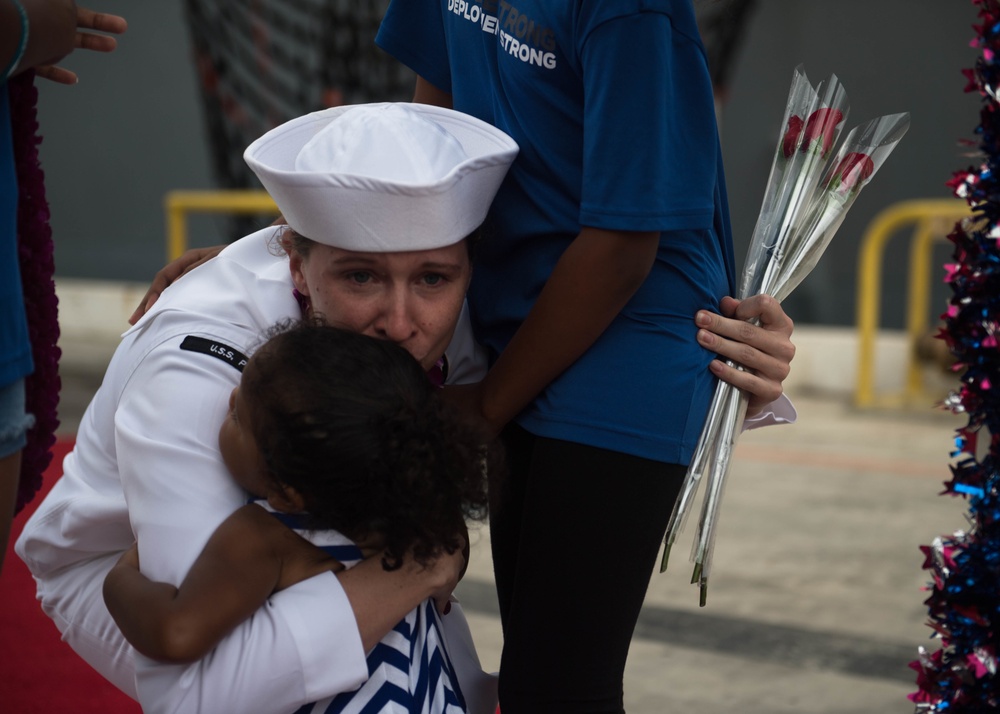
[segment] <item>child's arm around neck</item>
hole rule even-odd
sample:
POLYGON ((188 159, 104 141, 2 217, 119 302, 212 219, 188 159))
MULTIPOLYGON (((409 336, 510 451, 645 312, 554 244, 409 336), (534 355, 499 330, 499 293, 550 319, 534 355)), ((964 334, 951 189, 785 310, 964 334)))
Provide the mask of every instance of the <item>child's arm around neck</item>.
POLYGON ((104 584, 104 595, 109 611, 125 637, 140 653, 157 660, 174 663, 194 662, 209 653, 221 639, 263 605, 271 594, 326 570, 339 571, 343 565, 297 535, 260 507, 250 504, 238 510, 219 526, 179 587, 151 581, 140 573, 134 549, 125 555, 108 574, 104 584))

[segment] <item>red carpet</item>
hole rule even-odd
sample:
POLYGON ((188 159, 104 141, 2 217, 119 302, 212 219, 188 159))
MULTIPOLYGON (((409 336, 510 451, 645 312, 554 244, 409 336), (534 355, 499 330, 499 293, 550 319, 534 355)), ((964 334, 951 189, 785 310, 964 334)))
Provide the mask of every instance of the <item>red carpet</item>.
POLYGON ((138 714, 141 710, 136 703, 98 675, 63 642, 56 627, 42 612, 36 600, 34 583, 26 567, 13 552, 13 543, 30 514, 60 475, 63 456, 72 446, 72 441, 60 441, 55 446, 52 464, 44 476, 42 491, 15 519, 0 579, 0 711, 11 714, 48 714, 61 711, 71 711, 77 714, 138 714))
POLYGON ((44 476, 42 489, 32 502, 15 518, 0 580, 0 712, 7 714, 47 714, 64 711, 80 714, 141 714, 139 705, 103 679, 61 641, 58 630, 44 614, 35 598, 35 585, 25 565, 13 552, 13 544, 31 513, 61 474, 62 458, 72 447, 72 440, 60 441, 55 445, 52 464, 44 476))

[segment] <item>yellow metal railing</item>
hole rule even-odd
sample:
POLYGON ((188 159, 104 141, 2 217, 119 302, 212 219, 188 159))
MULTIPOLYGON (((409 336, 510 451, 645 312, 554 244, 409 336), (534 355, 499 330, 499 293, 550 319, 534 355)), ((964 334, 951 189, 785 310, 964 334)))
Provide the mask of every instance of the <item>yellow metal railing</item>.
MULTIPOLYGON (((877 404, 874 383, 875 365, 875 343, 878 330, 883 260, 886 244, 901 229, 912 226, 906 324, 909 349, 903 398, 907 403, 919 400, 923 394, 923 375, 915 353, 916 342, 927 333, 931 274, 931 251, 935 242, 945 240, 956 222, 970 215, 968 207, 956 199, 906 201, 895 204, 880 212, 867 227, 861 243, 857 303, 857 325, 859 336, 859 347, 855 402, 857 407, 871 407, 877 404)), ((267 192, 256 190, 229 190, 225 191, 171 191, 164 197, 167 222, 167 258, 172 261, 188 249, 187 218, 190 213, 278 214, 277 206, 267 192)))
POLYGON ((931 256, 934 243, 946 239, 956 222, 971 215, 968 206, 955 199, 905 201, 895 204, 880 212, 869 224, 862 239, 860 254, 857 302, 857 325, 859 336, 859 348, 855 403, 859 408, 876 406, 874 379, 875 367, 875 345, 881 302, 881 281, 884 251, 889 239, 901 229, 912 226, 906 320, 906 333, 909 347, 903 397, 904 404, 910 404, 922 399, 924 393, 923 372, 916 355, 916 342, 927 333, 931 278, 931 256))
POLYGON ((187 221, 188 214, 193 213, 264 214, 279 212, 272 198, 263 190, 227 190, 225 191, 171 191, 165 195, 165 207, 167 226, 167 258, 169 262, 183 254, 188 248, 187 221))

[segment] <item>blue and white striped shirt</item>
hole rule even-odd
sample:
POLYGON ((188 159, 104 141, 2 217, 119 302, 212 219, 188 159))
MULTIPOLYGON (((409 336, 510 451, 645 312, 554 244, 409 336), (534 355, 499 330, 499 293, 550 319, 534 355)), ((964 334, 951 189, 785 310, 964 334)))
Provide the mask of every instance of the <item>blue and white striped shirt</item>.
MULTIPOLYGON (((433 600, 427 600, 409 613, 367 655, 369 679, 357 689, 302 706, 294 714, 465 714, 467 710, 454 668, 446 650, 441 621, 433 600)), ((285 525, 349 568, 362 560, 362 552, 347 538, 334 530, 309 530, 302 516, 276 512, 264 501, 255 501, 278 518, 285 525)))

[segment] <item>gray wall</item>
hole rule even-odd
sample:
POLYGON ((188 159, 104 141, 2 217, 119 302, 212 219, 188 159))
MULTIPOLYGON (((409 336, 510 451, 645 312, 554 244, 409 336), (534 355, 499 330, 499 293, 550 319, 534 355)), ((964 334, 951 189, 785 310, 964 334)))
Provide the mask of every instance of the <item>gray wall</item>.
MULTIPOLYGON (((900 199, 949 197, 944 181, 970 162, 956 143, 971 138, 978 121, 978 98, 963 94, 962 68, 973 65, 977 54, 968 47, 976 17, 973 4, 944 0, 760 0, 744 42, 721 123, 738 257, 742 259, 758 210, 793 68, 801 62, 814 83, 835 72, 847 89, 852 106, 847 127, 882 114, 910 111, 911 130, 855 205, 818 268, 787 302, 788 310, 799 323, 852 324, 854 317, 854 280, 858 247, 865 225, 878 210, 900 199)), ((164 261, 163 195, 170 189, 212 187, 204 130, 180 3, 103 0, 98 9, 127 16, 130 26, 115 55, 101 56, 79 52, 65 62, 82 77, 75 88, 40 83, 40 121, 45 139, 41 147, 56 243, 57 275, 69 277, 146 281, 164 261)), ((897 238, 886 286, 889 324, 900 324, 905 243, 897 238)), ((204 218, 192 225, 196 244, 219 243, 227 225, 204 218)), ((939 285, 932 312, 941 313, 945 292, 939 285)))
POLYGON ((77 51, 62 64, 77 72, 81 81, 72 88, 39 80, 39 121, 44 139, 40 149, 45 172, 56 251, 56 270, 58 276, 147 281, 165 260, 163 195, 173 188, 211 188, 204 132, 180 1, 134 3, 126 0, 103 0, 92 7, 125 16, 130 26, 111 55, 77 51))
MULTIPOLYGON (((798 323, 853 325, 858 250, 865 227, 879 210, 897 201, 922 198, 950 198, 951 192, 944 184, 954 172, 972 163, 957 141, 972 138, 979 121, 979 96, 965 94, 961 69, 973 66, 977 55, 969 46, 976 18, 974 5, 950 0, 760 0, 745 41, 721 125, 737 254, 740 266, 760 205, 793 68, 801 62, 814 84, 834 72, 846 88, 851 106, 846 129, 881 115, 905 111, 911 112, 910 130, 856 202, 817 268, 786 302, 786 308, 798 323)), ((906 236, 896 236, 890 244, 885 275, 883 325, 902 326, 908 253, 906 236)), ((942 313, 947 295, 938 271, 933 281, 932 319, 942 313)), ((935 253, 935 268, 947 258, 949 244, 943 244, 935 253)))

